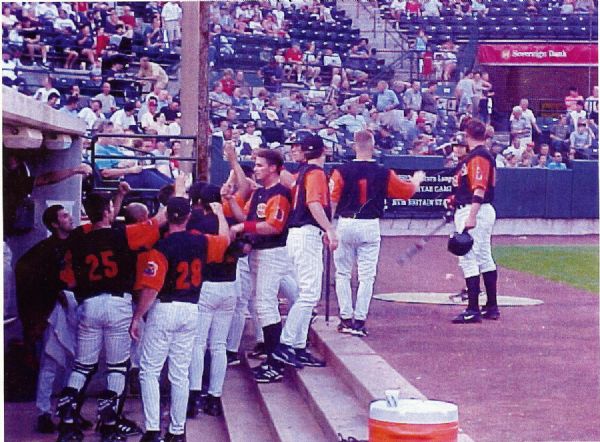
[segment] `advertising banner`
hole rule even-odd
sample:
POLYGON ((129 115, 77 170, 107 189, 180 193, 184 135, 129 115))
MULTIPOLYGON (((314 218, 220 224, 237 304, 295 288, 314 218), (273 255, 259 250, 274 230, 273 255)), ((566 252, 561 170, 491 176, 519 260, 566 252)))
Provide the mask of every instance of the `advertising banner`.
POLYGON ((504 44, 483 44, 478 46, 478 59, 480 64, 495 65, 511 65, 520 66, 524 65, 543 66, 560 66, 564 65, 573 66, 596 66, 598 63, 598 48, 597 44, 577 44, 559 43, 521 44, 508 43, 504 44))

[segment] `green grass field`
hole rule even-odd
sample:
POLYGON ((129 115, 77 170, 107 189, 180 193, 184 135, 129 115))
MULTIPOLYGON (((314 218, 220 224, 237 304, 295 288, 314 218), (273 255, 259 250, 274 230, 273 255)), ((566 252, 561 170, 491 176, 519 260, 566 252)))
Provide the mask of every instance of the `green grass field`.
POLYGON ((497 246, 493 248, 493 256, 499 265, 512 269, 544 277, 554 281, 563 282, 578 288, 597 293, 599 292, 599 260, 598 247, 588 246, 497 246))

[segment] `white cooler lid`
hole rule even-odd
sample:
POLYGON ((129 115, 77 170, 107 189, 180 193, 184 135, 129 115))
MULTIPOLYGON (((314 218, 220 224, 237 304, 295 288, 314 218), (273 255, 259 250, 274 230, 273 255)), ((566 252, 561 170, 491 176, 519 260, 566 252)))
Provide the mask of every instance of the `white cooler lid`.
POLYGON ((412 424, 438 424, 456 422, 458 421, 458 409, 457 405, 446 402, 431 400, 409 399, 399 399, 395 407, 388 405, 387 400, 379 400, 373 401, 370 405, 370 418, 377 420, 386 422, 412 424))

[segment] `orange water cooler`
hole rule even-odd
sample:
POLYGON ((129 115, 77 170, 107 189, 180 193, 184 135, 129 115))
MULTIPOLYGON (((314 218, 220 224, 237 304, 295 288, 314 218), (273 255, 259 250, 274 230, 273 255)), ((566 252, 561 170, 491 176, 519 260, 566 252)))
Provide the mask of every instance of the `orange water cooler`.
POLYGON ((457 442, 458 436, 458 407, 454 404, 440 401, 413 399, 400 399, 398 390, 386 391, 386 399, 373 401, 370 405, 369 422, 369 442, 457 442))

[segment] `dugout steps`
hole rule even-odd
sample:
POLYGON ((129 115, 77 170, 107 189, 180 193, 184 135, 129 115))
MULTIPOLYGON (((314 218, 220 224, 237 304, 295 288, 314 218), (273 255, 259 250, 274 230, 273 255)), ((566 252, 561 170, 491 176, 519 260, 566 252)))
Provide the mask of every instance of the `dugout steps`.
MULTIPOLYGON (((351 436, 360 441, 368 440, 368 412, 370 401, 384 397, 385 389, 400 389, 401 397, 427 399, 424 395, 404 378, 380 356, 369 347, 368 340, 337 332, 337 318, 327 324, 322 317, 312 325, 310 334, 311 350, 327 361, 327 368, 306 367, 300 371, 287 367, 283 382, 271 384, 257 384, 253 379, 249 364, 257 365, 258 361, 250 361, 242 354, 242 365, 228 369, 223 400, 225 422, 231 442, 261 441, 296 442, 301 440, 320 441, 337 441, 339 433, 346 439, 351 436)), ((461 432, 459 442, 472 442, 471 438, 461 432)))

